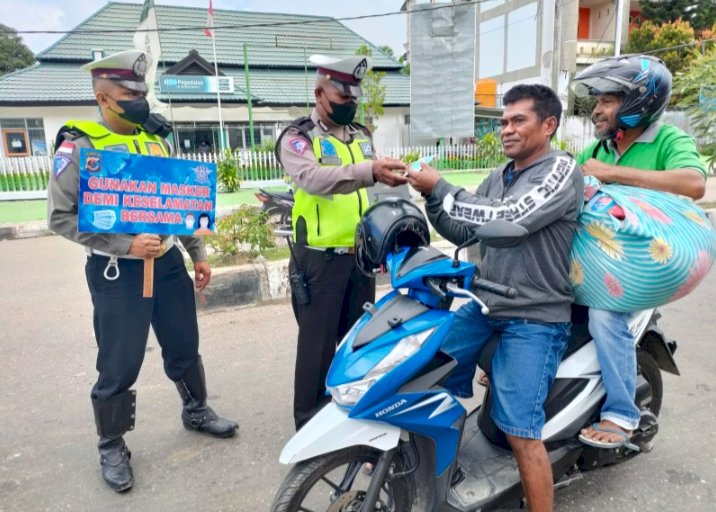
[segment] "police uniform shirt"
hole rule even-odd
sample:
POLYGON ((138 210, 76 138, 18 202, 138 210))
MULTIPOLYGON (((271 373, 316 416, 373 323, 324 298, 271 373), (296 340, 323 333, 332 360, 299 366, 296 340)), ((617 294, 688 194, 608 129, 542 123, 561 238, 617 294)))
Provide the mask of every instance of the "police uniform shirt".
MULTIPOLYGON (((315 157, 312 141, 308 141, 298 130, 290 128, 288 132, 281 138, 281 146, 280 151, 281 161, 287 173, 298 187, 312 195, 328 195, 338 193, 350 193, 375 184, 372 169, 372 159, 360 163, 341 166, 321 166, 315 157)), ((348 141, 353 137, 365 137, 364 132, 353 126, 329 126, 324 123, 314 107, 310 117, 317 128, 328 136, 332 136, 344 142, 348 141)), ((368 158, 373 158, 373 154, 364 156, 368 158)))
MULTIPOLYGON (((134 237, 129 234, 120 234, 85 232, 78 232, 79 161, 81 148, 93 148, 90 138, 84 135, 76 138, 70 134, 65 134, 65 142, 57 149, 55 163, 55 167, 52 171, 48 191, 48 227, 56 233, 70 240, 92 249, 120 256, 127 255, 134 237)), ((203 240, 197 237, 185 236, 178 237, 194 262, 208 260, 203 240)), ((105 123, 101 124, 109 129, 105 123)))

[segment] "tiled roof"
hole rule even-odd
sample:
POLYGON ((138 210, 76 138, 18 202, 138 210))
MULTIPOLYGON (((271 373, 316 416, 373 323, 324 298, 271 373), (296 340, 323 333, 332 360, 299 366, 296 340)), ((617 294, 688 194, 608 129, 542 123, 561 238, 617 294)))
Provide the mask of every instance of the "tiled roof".
MULTIPOLYGON (((94 96, 89 75, 79 69, 78 64, 68 63, 41 63, 0 78, 0 104, 33 103, 37 102, 58 104, 89 103, 94 102, 94 96)), ((313 102, 314 73, 309 69, 308 77, 302 69, 259 68, 250 70, 250 87, 255 104, 290 105, 304 105, 308 94, 309 102, 313 102)), ((382 82, 386 87, 385 105, 408 105, 410 96, 410 78, 395 71, 388 71, 382 82)), ((234 102, 246 103, 245 80, 243 69, 236 67, 221 67, 219 71, 234 78, 235 90, 234 94, 222 94, 222 101, 229 103, 234 102)), ((174 94, 171 95, 172 101, 216 101, 216 94, 174 94)), ((166 94, 158 94, 158 98, 165 101, 169 99, 166 94)))
MULTIPOLYGON (((330 55, 352 55, 359 46, 366 44, 372 49, 374 66, 387 72, 383 82, 386 86, 385 105, 408 105, 410 100, 410 78, 399 73, 400 64, 383 54, 374 46, 334 19, 325 17, 223 10, 215 10, 216 48, 220 71, 235 78, 235 94, 222 95, 222 101, 246 103, 245 82, 243 67, 243 44, 247 42, 252 96, 257 104, 290 105, 305 105, 307 84, 309 101, 313 101, 313 69, 308 64, 308 78, 305 71, 307 57, 314 53, 330 55)), ((37 56, 38 63, 28 68, 0 77, 0 104, 29 104, 36 103, 59 104, 93 103, 94 98, 88 74, 79 70, 80 64, 90 61, 92 50, 103 50, 106 55, 132 48, 134 31, 137 27, 142 5, 110 2, 78 26, 75 30, 119 30, 124 32, 93 34, 69 34, 37 56)), ((190 50, 196 49, 205 60, 213 62, 211 39, 204 35, 203 28, 197 30, 161 33, 162 59, 157 73, 186 57, 190 50)), ((189 27, 203 27, 206 23, 207 9, 158 5, 156 9, 159 28, 189 27)), ((215 95, 172 95, 172 101, 215 101, 215 95)), ((158 94, 159 99, 168 100, 167 95, 158 94)))
MULTIPOLYGON (((375 68, 400 69, 400 64, 383 54, 373 45, 336 20, 326 17, 244 11, 214 10, 214 18, 217 59, 220 65, 243 65, 243 44, 248 43, 249 66, 304 67, 304 54, 320 53, 330 55, 352 55, 358 47, 365 44, 372 49, 375 68)), ((118 30, 123 32, 69 34, 36 57, 42 62, 54 60, 90 61, 92 49, 104 49, 105 55, 125 50, 133 46, 132 38, 139 21, 142 5, 111 2, 78 26, 74 30, 118 30)), ((206 58, 213 62, 211 39, 202 32, 207 20, 207 8, 202 8, 156 5, 157 24, 160 29, 191 28, 191 30, 160 32, 163 59, 168 63, 174 63, 184 58, 190 49, 196 49, 206 58)))

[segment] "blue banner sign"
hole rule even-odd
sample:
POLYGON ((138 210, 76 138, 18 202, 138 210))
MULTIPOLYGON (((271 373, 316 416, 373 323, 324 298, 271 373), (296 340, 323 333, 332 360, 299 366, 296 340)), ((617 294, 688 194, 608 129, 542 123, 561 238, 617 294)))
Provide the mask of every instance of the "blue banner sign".
POLYGON ((216 164, 186 160, 83 148, 80 152, 80 183, 78 212, 80 232, 129 233, 149 233, 163 235, 196 235, 213 234, 215 215, 216 193, 216 164))
POLYGON ((178 93, 193 94, 216 93, 218 88, 220 93, 234 93, 234 87, 233 77, 198 76, 184 75, 164 75, 160 77, 160 91, 163 93, 178 93))

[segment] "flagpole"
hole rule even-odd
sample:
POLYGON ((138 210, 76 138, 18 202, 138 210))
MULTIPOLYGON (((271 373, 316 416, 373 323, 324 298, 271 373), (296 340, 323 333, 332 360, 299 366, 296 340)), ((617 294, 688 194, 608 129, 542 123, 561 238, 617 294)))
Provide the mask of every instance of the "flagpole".
POLYGON ((256 151, 255 144, 254 129, 252 111, 252 97, 250 89, 250 84, 248 60, 247 51, 247 43, 243 43, 244 63, 244 69, 246 86, 247 100, 249 121, 250 137, 250 142, 252 151, 256 151))
MULTIPOLYGON (((170 88, 167 92, 170 116, 170 120, 172 127, 172 137, 174 144, 174 155, 178 158, 179 152, 178 135, 176 131, 171 96, 171 92, 170 88)), ((158 29, 158 18, 156 15, 156 9, 155 12, 155 19, 157 23, 157 38, 159 45, 159 49, 161 57, 162 63, 163 74, 166 73, 166 63, 163 52, 161 48, 161 37, 160 32, 158 29)), ((161 76, 158 81, 161 85, 161 76)), ((155 92, 154 97, 158 99, 155 92)))
POLYGON ((224 131, 222 115, 221 106, 221 99, 219 82, 218 67, 216 54, 215 41, 215 29, 212 29, 212 46, 214 62, 214 66, 215 74, 217 79, 216 83, 217 91, 217 95, 218 111, 220 127, 220 136, 219 138, 220 148, 223 153, 225 147, 224 140, 224 131))

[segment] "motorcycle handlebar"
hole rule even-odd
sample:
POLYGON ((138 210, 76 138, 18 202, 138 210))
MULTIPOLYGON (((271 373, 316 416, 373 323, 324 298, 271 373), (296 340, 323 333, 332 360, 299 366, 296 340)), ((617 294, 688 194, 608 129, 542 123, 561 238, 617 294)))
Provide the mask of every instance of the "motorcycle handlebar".
POLYGON ((512 299, 517 296, 517 289, 479 278, 475 278, 472 282, 472 288, 486 291, 512 299))

